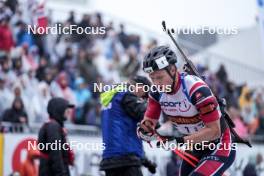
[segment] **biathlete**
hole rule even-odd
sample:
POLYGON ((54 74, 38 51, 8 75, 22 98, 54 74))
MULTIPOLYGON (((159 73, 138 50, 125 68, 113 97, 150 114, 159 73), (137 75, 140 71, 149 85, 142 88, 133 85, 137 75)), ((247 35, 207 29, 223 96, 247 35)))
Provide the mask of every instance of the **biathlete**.
POLYGON ((179 132, 184 135, 175 138, 177 143, 186 143, 190 142, 197 143, 202 143, 208 140, 208 144, 212 143, 219 147, 213 149, 206 147, 202 150, 194 150, 186 151, 199 159, 198 164, 194 167, 187 162, 183 160, 181 167, 180 175, 185 176, 189 175, 194 176, 210 176, 208 175, 220 176, 231 166, 235 159, 236 152, 235 147, 232 147, 232 142, 230 129, 222 116, 218 102, 216 98, 206 83, 198 77, 193 75, 189 75, 184 72, 179 72, 176 66, 177 58, 175 53, 168 46, 160 46, 150 50, 146 55, 143 62, 143 68, 146 73, 148 73, 154 85, 158 87, 171 86, 171 90, 166 92, 154 91, 150 92, 148 102, 147 109, 141 122, 137 130, 138 136, 145 141, 149 142, 153 139, 155 128, 159 119, 161 112, 167 116, 170 121, 174 124, 179 132))

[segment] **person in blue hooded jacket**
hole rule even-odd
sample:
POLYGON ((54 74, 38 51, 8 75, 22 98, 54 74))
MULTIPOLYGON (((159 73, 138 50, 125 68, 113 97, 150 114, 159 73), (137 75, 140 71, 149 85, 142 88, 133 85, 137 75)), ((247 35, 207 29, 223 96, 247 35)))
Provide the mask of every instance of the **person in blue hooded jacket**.
POLYGON ((103 142, 105 145, 105 149, 103 152, 103 158, 100 164, 100 170, 104 170, 107 176, 142 176, 141 165, 147 167, 150 172, 155 173, 156 171, 156 164, 148 160, 144 155, 142 141, 138 137, 136 131, 137 125, 143 118, 146 108, 146 99, 148 95, 148 92, 144 92, 144 86, 150 87, 151 85, 150 81, 145 77, 141 76, 135 76, 134 78, 130 79, 126 90, 122 84, 121 84, 114 88, 101 94, 100 98, 102 106, 102 130, 103 142), (131 89, 127 88, 131 85, 131 89), (136 87, 138 89, 132 89, 136 87))

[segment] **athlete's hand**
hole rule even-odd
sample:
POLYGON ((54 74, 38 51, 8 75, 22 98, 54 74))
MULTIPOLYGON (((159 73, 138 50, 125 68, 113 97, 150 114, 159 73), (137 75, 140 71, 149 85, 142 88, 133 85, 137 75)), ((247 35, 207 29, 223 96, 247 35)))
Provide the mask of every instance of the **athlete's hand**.
POLYGON ((143 120, 142 122, 138 124, 137 131, 137 133, 138 137, 147 142, 149 142, 156 139, 155 131, 154 128, 154 124, 149 120, 143 120))

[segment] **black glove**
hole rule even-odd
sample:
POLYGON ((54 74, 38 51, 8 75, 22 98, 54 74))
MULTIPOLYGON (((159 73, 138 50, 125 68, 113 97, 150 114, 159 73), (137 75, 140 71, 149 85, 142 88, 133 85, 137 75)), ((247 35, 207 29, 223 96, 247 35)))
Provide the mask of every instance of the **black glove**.
POLYGON ((141 139, 147 142, 148 142, 152 141, 156 139, 156 136, 153 129, 152 130, 150 126, 153 124, 151 121, 147 120, 143 120, 143 121, 137 124, 137 136, 141 139), (148 123, 148 125, 145 124, 148 123))
POLYGON ((141 159, 142 165, 148 169, 150 173, 155 174, 156 172, 156 170, 157 164, 153 162, 146 158, 142 158, 144 159, 141 159))

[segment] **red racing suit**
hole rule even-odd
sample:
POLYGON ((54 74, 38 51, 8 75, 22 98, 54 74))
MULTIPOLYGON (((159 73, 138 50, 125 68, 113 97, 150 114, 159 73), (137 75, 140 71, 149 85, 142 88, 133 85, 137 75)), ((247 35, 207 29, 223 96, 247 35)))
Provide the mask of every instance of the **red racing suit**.
POLYGON ((219 146, 214 150, 206 149, 202 151, 195 151, 197 150, 188 151, 193 155, 201 159, 196 168, 191 167, 187 162, 183 161, 181 167, 181 176, 190 175, 222 175, 224 171, 230 167, 234 160, 236 151, 233 147, 231 147, 232 142, 230 129, 225 125, 224 120, 221 116, 221 112, 216 98, 205 82, 198 77, 193 75, 187 75, 184 73, 179 73, 177 77, 177 84, 172 94, 157 92, 151 92, 149 95, 148 106, 144 116, 158 121, 159 118, 162 111, 175 126, 178 131, 184 135, 190 135, 204 128, 206 123, 209 123, 220 119, 221 129, 221 137, 214 141, 209 141, 219 146))

